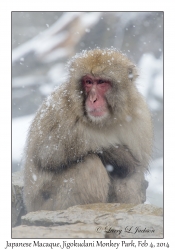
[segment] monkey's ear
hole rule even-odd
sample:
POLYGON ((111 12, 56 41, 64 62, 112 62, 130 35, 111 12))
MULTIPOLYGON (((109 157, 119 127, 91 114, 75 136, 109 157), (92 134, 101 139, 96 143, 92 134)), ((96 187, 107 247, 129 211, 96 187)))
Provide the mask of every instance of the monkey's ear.
POLYGON ((134 65, 130 65, 132 66, 129 66, 128 71, 128 77, 132 82, 134 78, 135 80, 137 77, 138 76, 136 67, 134 65))
POLYGON ((129 67, 131 68, 128 68, 128 78, 132 81, 134 76, 133 75, 133 68, 129 67))

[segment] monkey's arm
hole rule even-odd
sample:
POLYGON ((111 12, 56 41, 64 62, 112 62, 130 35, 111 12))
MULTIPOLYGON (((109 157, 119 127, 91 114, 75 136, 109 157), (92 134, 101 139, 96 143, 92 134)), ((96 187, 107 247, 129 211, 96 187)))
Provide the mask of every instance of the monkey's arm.
POLYGON ((137 204, 145 202, 146 198, 146 190, 148 186, 148 182, 145 179, 144 174, 146 170, 141 164, 133 155, 127 147, 120 145, 116 147, 110 147, 110 149, 105 149, 102 154, 98 154, 107 170, 111 180, 111 184, 109 194, 109 198, 108 202, 132 203, 137 204), (108 169, 108 165, 112 165, 113 169, 108 169))
POLYGON ((81 162, 84 162, 86 157, 95 153, 90 152, 86 147, 80 146, 81 142, 79 138, 75 132, 70 128, 71 133, 67 136, 67 129, 62 126, 58 134, 57 129, 50 129, 40 138, 36 133, 34 147, 32 147, 32 153, 31 153, 35 166, 41 169, 56 172, 62 171, 75 165, 81 162))
POLYGON ((113 168, 114 169, 110 169, 109 173, 113 176, 117 175, 119 178, 123 178, 135 172, 140 166, 140 164, 138 160, 136 159, 135 158, 130 151, 126 146, 118 145, 116 147, 112 146, 111 147, 107 149, 103 149, 102 153, 98 153, 98 155, 106 168, 108 164, 109 166, 110 164, 113 168))

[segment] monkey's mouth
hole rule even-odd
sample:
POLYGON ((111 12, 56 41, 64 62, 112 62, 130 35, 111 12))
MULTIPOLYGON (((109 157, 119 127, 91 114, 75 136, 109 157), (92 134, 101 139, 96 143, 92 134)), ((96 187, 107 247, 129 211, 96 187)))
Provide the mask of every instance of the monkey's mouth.
POLYGON ((96 117, 103 117, 107 115, 107 111, 105 107, 101 108, 92 109, 88 110, 88 114, 91 116, 96 117))

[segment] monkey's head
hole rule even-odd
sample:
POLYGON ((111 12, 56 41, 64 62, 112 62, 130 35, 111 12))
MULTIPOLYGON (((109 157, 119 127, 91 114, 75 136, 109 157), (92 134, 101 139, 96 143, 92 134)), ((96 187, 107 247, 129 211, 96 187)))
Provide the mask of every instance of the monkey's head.
POLYGON ((134 82, 137 76, 137 71, 133 63, 124 55, 114 49, 97 49, 93 50, 85 51, 74 56, 68 64, 69 68, 69 74, 70 78, 69 83, 71 86, 72 94, 77 101, 78 98, 81 102, 81 118, 82 116, 89 122, 97 124, 104 124, 110 119, 110 123, 112 118, 119 122, 124 117, 129 116, 131 103, 137 97, 137 91, 134 82))

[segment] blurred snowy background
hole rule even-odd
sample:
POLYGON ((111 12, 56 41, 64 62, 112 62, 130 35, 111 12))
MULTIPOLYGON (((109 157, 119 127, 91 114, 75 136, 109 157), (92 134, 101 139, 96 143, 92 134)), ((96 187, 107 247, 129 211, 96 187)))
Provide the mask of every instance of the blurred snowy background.
POLYGON ((163 12, 12 12, 12 172, 20 170, 21 166, 21 157, 26 137, 27 131, 36 111, 45 97, 49 95, 65 78, 65 64, 70 57, 84 49, 99 47, 104 48, 113 46, 127 55, 138 66, 140 76, 137 82, 138 89, 146 98, 151 111, 154 125, 154 148, 152 161, 150 165, 150 172, 146 177, 149 182, 146 203, 150 203, 159 206, 163 206, 163 12))

